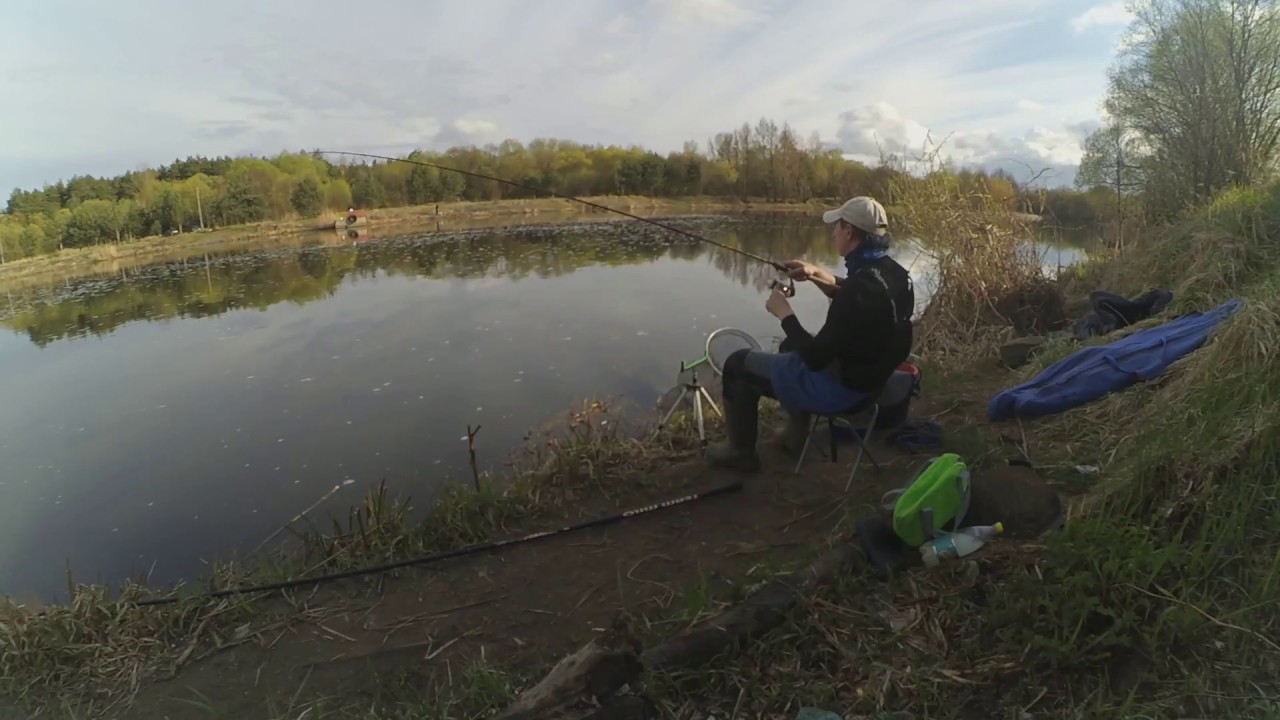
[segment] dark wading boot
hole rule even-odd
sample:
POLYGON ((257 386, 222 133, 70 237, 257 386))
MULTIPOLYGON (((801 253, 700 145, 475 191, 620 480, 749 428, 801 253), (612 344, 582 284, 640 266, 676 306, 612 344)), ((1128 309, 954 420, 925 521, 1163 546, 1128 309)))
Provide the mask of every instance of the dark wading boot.
POLYGON ((812 417, 809 413, 788 412, 785 427, 776 431, 773 437, 773 445, 789 456, 798 456, 802 450, 812 422, 812 417))
POLYGON ((749 402, 724 397, 724 408, 729 439, 727 443, 717 443, 709 445, 706 450, 706 458, 709 464, 716 467, 751 473, 759 471, 761 466, 756 450, 757 416, 755 402, 749 402))

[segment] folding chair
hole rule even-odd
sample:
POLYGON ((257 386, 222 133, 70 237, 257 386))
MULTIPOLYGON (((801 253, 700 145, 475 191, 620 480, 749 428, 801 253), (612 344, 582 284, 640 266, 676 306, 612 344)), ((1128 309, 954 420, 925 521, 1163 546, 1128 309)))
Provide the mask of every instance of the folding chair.
POLYGON ((835 424, 837 420, 847 423, 852 429, 859 448, 846 485, 846 492, 850 487, 865 452, 878 472, 882 469, 868 445, 882 408, 898 405, 916 392, 918 373, 908 369, 899 369, 892 374, 878 394, 844 411, 833 413, 814 413, 795 471, 799 473, 812 438, 813 433, 822 419, 826 418, 830 440, 831 461, 837 462, 837 437, 835 431, 835 424), (864 424, 858 421, 869 415, 869 420, 864 424))

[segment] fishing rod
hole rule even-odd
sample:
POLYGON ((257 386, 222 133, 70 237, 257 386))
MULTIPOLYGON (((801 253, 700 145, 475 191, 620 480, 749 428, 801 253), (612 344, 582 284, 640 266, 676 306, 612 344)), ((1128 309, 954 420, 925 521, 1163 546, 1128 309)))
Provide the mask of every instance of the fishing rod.
MULTIPOLYGON (((508 546, 532 542, 587 529, 608 525, 641 515, 742 490, 744 485, 740 479, 697 493, 691 493, 683 496, 655 502, 644 506, 601 516, 555 529, 535 532, 526 535, 472 545, 449 551, 317 576, 296 578, 280 582, 227 588, 209 593, 198 597, 208 599, 310 586, 356 577, 384 573, 398 569, 435 563, 450 559, 494 551, 508 546)), ((138 606, 156 606, 179 603, 180 596, 170 596, 146 598, 134 602, 138 606)))
POLYGON ((587 200, 480 173, 409 158, 400 158, 368 153, 332 150, 315 150, 314 154, 327 155, 343 155, 395 162, 400 162, 447 171, 504 184, 536 193, 545 193, 557 198, 577 202, 590 207, 616 213, 632 219, 647 223, 677 234, 738 254, 768 265, 784 274, 788 274, 788 268, 777 262, 738 248, 723 244, 665 223, 587 200))

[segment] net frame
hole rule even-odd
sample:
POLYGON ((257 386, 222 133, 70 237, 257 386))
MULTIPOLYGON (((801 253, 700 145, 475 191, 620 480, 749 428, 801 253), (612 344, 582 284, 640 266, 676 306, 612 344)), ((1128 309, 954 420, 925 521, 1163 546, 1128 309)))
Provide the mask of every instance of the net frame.
POLYGON ((726 327, 718 329, 708 335, 704 348, 704 357, 711 366, 717 375, 723 376, 723 364, 732 353, 744 349, 748 349, 752 351, 762 351, 762 346, 753 336, 739 329, 726 327), (745 342, 746 348, 735 348, 722 357, 716 357, 712 351, 712 345, 715 340, 722 337, 735 337, 745 342))

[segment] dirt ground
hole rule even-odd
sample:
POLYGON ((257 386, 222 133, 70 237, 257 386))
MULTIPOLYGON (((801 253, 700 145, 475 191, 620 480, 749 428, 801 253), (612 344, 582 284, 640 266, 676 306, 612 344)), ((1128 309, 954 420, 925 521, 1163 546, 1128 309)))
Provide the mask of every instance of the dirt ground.
MULTIPOLYGON (((646 482, 650 496, 672 497, 745 479, 743 490, 660 510, 595 529, 569 533, 487 555, 462 558, 375 581, 354 579, 292 597, 304 611, 278 614, 292 619, 249 631, 256 639, 187 664, 174 678, 145 686, 125 718, 203 718, 185 698, 213 706, 222 718, 270 718, 301 698, 334 697, 368 706, 392 687, 451 679, 480 657, 493 666, 536 674, 607 627, 621 608, 634 616, 657 615, 684 599, 684 588, 744 576, 764 562, 799 558, 824 543, 841 517, 874 514, 885 491, 901 486, 925 457, 904 455, 877 441, 871 447, 884 468, 877 474, 865 458, 848 493, 844 492, 856 446, 842 444, 837 464, 811 447, 800 474, 793 473, 795 462, 774 449, 762 448, 765 470, 747 477, 708 469, 697 456, 663 469, 661 482, 646 482)), ((611 500, 616 508, 629 508, 655 498, 621 494, 611 500)), ((826 446, 825 433, 814 441, 826 446)))

